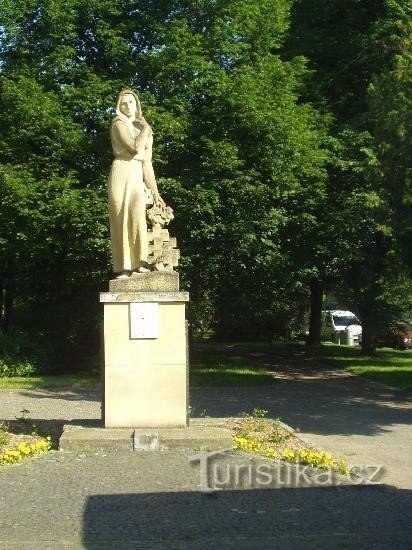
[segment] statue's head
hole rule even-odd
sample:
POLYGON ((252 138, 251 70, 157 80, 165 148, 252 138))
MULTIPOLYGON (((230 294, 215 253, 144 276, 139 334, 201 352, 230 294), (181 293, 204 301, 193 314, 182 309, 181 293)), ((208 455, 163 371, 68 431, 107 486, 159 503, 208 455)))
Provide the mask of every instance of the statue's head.
POLYGON ((138 97, 136 93, 131 90, 127 89, 121 91, 118 97, 116 107, 116 114, 125 116, 130 119, 133 120, 142 116, 141 105, 138 97))

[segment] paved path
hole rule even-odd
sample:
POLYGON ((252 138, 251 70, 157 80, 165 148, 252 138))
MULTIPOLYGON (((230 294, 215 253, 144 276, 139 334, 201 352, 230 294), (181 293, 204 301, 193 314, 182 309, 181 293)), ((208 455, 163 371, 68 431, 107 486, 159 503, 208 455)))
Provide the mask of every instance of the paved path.
POLYGON ((192 395, 195 416, 205 409, 210 416, 236 416, 244 410, 251 411, 254 407, 268 410, 269 417, 279 418, 290 426, 299 430, 304 438, 314 445, 346 459, 348 463, 360 467, 371 466, 382 467, 380 478, 382 482, 404 489, 412 489, 412 392, 387 387, 350 374, 341 370, 326 370, 309 361, 290 356, 289 351, 256 351, 220 345, 221 352, 225 347, 228 353, 245 354, 248 358, 261 363, 280 381, 279 385, 249 388, 193 388, 192 395))
MULTIPOLYGON (((81 455, 53 452, 48 455, 0 470, 0 548, 9 549, 111 548, 173 549, 278 548, 284 549, 389 548, 405 549, 411 539, 411 493, 383 486, 280 488, 255 489, 253 485, 234 490, 230 488, 209 494, 199 491, 199 466, 188 462, 186 454, 125 452, 112 455, 81 455)), ((227 463, 233 466, 246 458, 226 456, 227 463)))
POLYGON ((268 410, 270 417, 279 418, 288 425, 300 431, 302 436, 315 446, 331 452, 346 459, 349 464, 361 466, 374 465, 383 467, 381 481, 400 488, 412 489, 412 470, 411 466, 412 446, 412 411, 411 403, 406 394, 382 387, 353 377, 324 380, 309 379, 305 380, 285 380, 273 387, 236 388, 205 388, 201 390, 196 388, 192 392, 192 400, 199 412, 205 408, 209 416, 237 416, 241 411, 251 410, 255 407, 268 410))
MULTIPOLYGON (((0 546, 2 550, 21 549, 35 550, 68 548, 105 549, 223 549, 227 548, 256 549, 319 549, 354 548, 405 549, 412 536, 411 493, 382 486, 267 489, 256 489, 252 486, 221 491, 210 494, 199 491, 199 467, 189 462, 184 454, 123 452, 112 455, 79 455, 56 452, 0 470, 0 546)), ((232 458, 232 466, 240 460, 238 456, 232 458)))
MULTIPOLYGON (((164 549, 241 548, 321 549, 350 548, 407 548, 412 540, 412 480, 410 471, 411 441, 411 415, 409 394, 336 373, 294 372, 272 365, 282 380, 278 385, 248 388, 194 388, 190 396, 195 417, 205 410, 207 415, 216 417, 235 416, 254 407, 267 409, 270 415, 300 429, 303 435, 316 445, 347 457, 352 463, 362 465, 383 464, 386 470, 380 486, 330 486, 340 481, 314 482, 318 473, 309 471, 307 479, 300 471, 285 471, 269 467, 268 463, 245 455, 228 453, 209 468, 209 485, 224 489, 210 494, 200 491, 203 484, 199 464, 187 453, 137 453, 131 452, 84 454, 54 452, 20 464, 0 469, 0 548, 160 548, 164 549)), ((100 418, 99 393, 87 390, 63 391, 39 391, 0 391, 0 418, 15 419, 25 409, 31 412, 25 413, 35 424, 48 419, 54 425, 100 418)))
MULTIPOLYGON (((192 388, 191 393, 193 416, 228 417, 251 411, 254 407, 268 410, 269 417, 279 418, 287 424, 298 429, 303 437, 316 446, 343 457, 351 464, 361 467, 370 466, 382 466, 380 481, 404 489, 412 489, 412 470, 411 466, 412 446, 412 408, 411 393, 389 388, 352 376, 339 373, 320 374, 312 373, 287 374, 283 371, 280 383, 272 386, 241 388, 192 388)), ((98 393, 88 390, 65 391, 51 390, 25 391, 0 392, 0 419, 13 419, 20 416, 23 409, 29 410, 28 416, 37 424, 43 419, 61 420, 60 427, 65 422, 100 418, 100 399, 98 393)))

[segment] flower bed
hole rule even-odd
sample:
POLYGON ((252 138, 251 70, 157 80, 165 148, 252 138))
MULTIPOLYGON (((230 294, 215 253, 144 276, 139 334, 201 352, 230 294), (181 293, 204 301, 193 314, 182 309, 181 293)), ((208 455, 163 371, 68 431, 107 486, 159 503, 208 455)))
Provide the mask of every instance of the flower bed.
POLYGON ((0 437, 0 465, 13 464, 31 456, 38 455, 48 451, 51 447, 51 437, 49 436, 45 438, 41 437, 34 433, 30 436, 26 435, 16 434, 9 432, 5 426, 1 426, 0 437))
POLYGON ((260 410, 255 410, 252 415, 246 415, 244 419, 233 421, 231 426, 234 436, 234 448, 246 452, 255 453, 268 458, 306 465, 316 468, 335 471, 345 475, 349 472, 345 461, 334 458, 332 454, 311 448, 278 420, 271 420, 264 418, 266 411, 260 410))

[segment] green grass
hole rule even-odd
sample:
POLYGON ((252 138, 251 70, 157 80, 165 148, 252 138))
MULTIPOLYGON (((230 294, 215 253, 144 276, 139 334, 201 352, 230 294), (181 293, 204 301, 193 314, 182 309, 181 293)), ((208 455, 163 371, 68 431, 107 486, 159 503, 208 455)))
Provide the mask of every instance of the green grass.
POLYGON ((243 386, 270 385, 277 382, 272 375, 263 367, 237 353, 228 353, 224 350, 220 351, 213 350, 207 349, 196 349, 193 353, 191 358, 190 373, 189 377, 191 386, 243 386))
POLYGON ((99 377, 95 375, 80 373, 65 375, 50 375, 30 377, 0 377, 0 389, 36 389, 59 388, 72 388, 76 389, 81 388, 98 388, 100 383, 99 377))
POLYGON ((378 349, 375 355, 370 357, 362 356, 358 347, 337 346, 331 345, 324 345, 317 353, 319 363, 323 365, 346 370, 354 374, 388 385, 404 389, 412 389, 412 352, 393 350, 388 348, 378 349))
POLYGON ((241 343, 211 344, 198 347, 192 361, 191 376, 191 385, 221 385, 248 386, 262 384, 270 384, 277 381, 270 374, 265 376, 265 367, 261 366, 263 362, 273 365, 274 370, 282 370, 282 366, 286 365, 297 371, 307 369, 324 370, 341 369, 378 382, 403 389, 412 389, 412 352, 394 350, 387 348, 377 350, 373 357, 362 356, 360 346, 342 346, 327 344, 309 349, 301 342, 281 342, 269 343, 243 342, 241 343))
POLYGON ((190 374, 190 386, 243 386, 270 385, 277 381, 262 368, 252 367, 254 368, 229 368, 225 365, 221 363, 213 367, 198 367, 192 370, 190 374))
MULTIPOLYGON (((215 351, 205 349, 195 350, 191 357, 190 376, 190 386, 243 386, 269 385, 277 382, 272 375, 262 366, 244 357, 240 354, 225 350, 215 351)), ((0 389, 36 389, 59 388, 99 388, 99 376, 80 373, 68 375, 25 377, 8 377, 0 378, 0 389)))
POLYGON ((353 367, 348 369, 355 374, 387 385, 397 387, 403 389, 412 389, 412 369, 407 367, 375 367, 353 367))
MULTIPOLYGON (((342 369, 384 384, 404 389, 412 389, 412 352, 387 349, 379 349, 373 357, 363 357, 358 346, 351 347, 328 344, 307 350, 302 343, 228 343, 196 346, 191 356, 190 386, 236 386, 243 387, 275 384, 277 380, 262 363, 273 364, 273 370, 281 370, 283 365, 288 365, 297 370, 306 368, 319 370, 342 369)), ((99 376, 81 373, 70 375, 0 378, 0 389, 95 388, 99 387, 99 376)))

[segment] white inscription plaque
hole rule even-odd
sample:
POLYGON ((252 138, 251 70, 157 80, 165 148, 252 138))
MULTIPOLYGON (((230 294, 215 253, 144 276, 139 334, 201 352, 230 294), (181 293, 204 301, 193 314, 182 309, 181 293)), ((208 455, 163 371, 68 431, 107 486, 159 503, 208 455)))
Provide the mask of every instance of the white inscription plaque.
POLYGON ((130 339, 155 339, 159 337, 159 303, 129 303, 130 319, 130 339))

